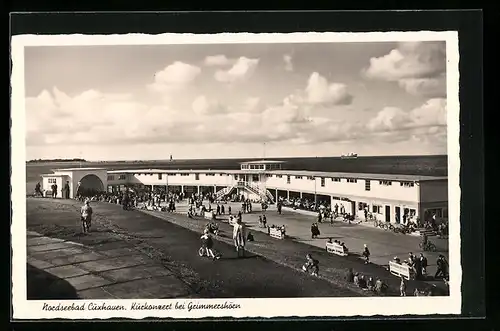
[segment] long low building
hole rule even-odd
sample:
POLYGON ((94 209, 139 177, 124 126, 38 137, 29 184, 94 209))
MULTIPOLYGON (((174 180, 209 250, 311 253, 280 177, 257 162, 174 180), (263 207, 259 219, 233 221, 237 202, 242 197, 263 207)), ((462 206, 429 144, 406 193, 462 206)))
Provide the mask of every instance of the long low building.
POLYGON ((42 175, 44 191, 50 192, 53 184, 58 186, 58 197, 68 196, 72 198, 77 195, 78 188, 89 188, 98 191, 119 191, 131 186, 147 186, 153 189, 160 187, 171 192, 183 192, 187 194, 195 192, 211 192, 216 194, 218 198, 233 194, 243 195, 251 199, 275 202, 279 199, 289 199, 300 198, 343 206, 346 212, 355 215, 363 212, 366 206, 379 220, 390 222, 400 222, 404 215, 428 219, 434 215, 444 219, 448 219, 448 177, 380 174, 352 173, 285 170, 282 166, 284 162, 263 160, 242 163, 239 170, 138 169, 124 170, 107 170, 103 168, 75 168, 54 170, 53 174, 42 175), (69 188, 67 196, 65 187, 69 188))

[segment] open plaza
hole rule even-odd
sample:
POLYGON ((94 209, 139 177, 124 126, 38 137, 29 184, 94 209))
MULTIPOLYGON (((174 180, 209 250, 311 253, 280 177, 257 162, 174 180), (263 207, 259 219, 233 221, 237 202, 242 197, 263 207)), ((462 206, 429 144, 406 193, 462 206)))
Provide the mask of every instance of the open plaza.
POLYGON ((38 194, 52 199, 28 199, 28 229, 32 231, 28 243, 28 261, 76 287, 75 296, 87 298, 124 298, 163 293, 160 297, 172 297, 164 282, 177 283, 184 278, 183 274, 190 274, 212 289, 204 294, 187 287, 183 293, 200 297, 231 296, 235 297, 344 296, 373 295, 350 284, 345 275, 348 270, 368 278, 381 279, 388 287, 388 295, 400 295, 400 275, 408 279, 405 291, 411 296, 415 290, 433 289, 435 295, 447 293, 446 283, 433 277, 437 271, 438 256, 448 257, 448 240, 422 228, 412 233, 405 234, 375 226, 378 222, 403 227, 421 222, 422 215, 426 221, 447 222, 447 178, 425 176, 287 171, 281 161, 242 162, 240 170, 193 170, 155 169, 109 170, 102 168, 72 168, 55 170, 53 174, 43 174, 38 194), (208 222, 218 224, 214 247, 222 256, 222 260, 209 264, 196 254, 208 222), (246 251, 254 257, 236 261, 231 231, 238 214, 253 239, 246 244, 246 251), (394 265, 395 259, 406 260, 410 252, 417 256, 422 253, 428 262, 425 278, 415 280, 410 269, 394 265), (80 236, 79 210, 86 198, 94 211, 95 232, 80 236), (301 268, 308 253, 321 264, 319 277, 306 276, 301 268), (58 230, 64 227, 63 235, 52 235, 50 220, 58 219, 62 209, 67 215, 58 230), (428 233, 435 249, 427 250, 420 245, 422 232, 428 233), (288 292, 276 284, 273 290, 267 288, 280 281, 286 282, 288 288, 300 286, 301 290, 288 292), (335 254, 336 241, 348 248, 348 254, 335 254), (102 248, 99 240, 117 242, 118 247, 102 248), (370 251, 370 263, 366 264, 362 254, 366 246, 370 251), (229 285, 239 279, 244 279, 244 288, 229 285), (107 271, 121 274, 120 279, 105 276, 107 271), (153 270, 153 274, 142 271, 145 265, 153 270), (121 261, 113 261, 116 248, 121 261), (311 228, 314 224, 319 233, 313 236, 311 228), (110 239, 110 232, 121 235, 110 239), (78 251, 83 243, 85 255, 78 251), (50 218, 44 218, 43 213, 51 213, 50 218), (183 265, 184 271, 173 271, 183 265), (164 266, 168 255, 169 267, 164 266), (145 258, 144 247, 149 247, 145 258), (262 292, 263 283, 268 290, 262 292))

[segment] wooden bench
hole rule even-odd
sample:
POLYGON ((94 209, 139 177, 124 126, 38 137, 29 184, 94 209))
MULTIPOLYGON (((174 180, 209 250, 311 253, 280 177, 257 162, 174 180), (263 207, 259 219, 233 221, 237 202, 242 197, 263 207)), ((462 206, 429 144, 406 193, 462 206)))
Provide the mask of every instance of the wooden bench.
POLYGON ((277 239, 283 239, 285 238, 285 234, 282 233, 282 231, 275 228, 270 228, 270 230, 269 235, 274 238, 277 239))
POLYGON ((417 230, 419 231, 419 235, 422 236, 426 235, 429 236, 435 236, 437 235, 436 231, 435 231, 431 229, 420 229, 422 230, 417 230))
POLYGON ((413 276, 413 269, 409 267, 409 266, 405 264, 401 264, 390 260, 389 265, 389 269, 390 273, 398 277, 402 277, 408 280, 409 280, 414 277, 413 276))
POLYGON ((326 250, 328 253, 332 253, 341 256, 348 256, 348 253, 344 251, 344 247, 336 243, 331 243, 327 242, 326 245, 326 250))

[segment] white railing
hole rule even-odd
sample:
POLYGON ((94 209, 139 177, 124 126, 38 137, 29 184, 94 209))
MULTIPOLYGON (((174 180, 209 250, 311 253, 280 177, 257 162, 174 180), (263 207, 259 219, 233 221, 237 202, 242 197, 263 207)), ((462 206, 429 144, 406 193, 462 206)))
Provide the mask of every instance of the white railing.
POLYGON ((235 185, 231 185, 233 186, 226 187, 222 189, 217 192, 216 193, 216 199, 219 199, 231 192, 235 185))
POLYGON ((259 196, 262 200, 266 200, 267 199, 274 202, 274 198, 270 192, 266 189, 262 189, 258 186, 244 181, 237 181, 236 183, 229 187, 224 188, 216 192, 216 199, 220 199, 224 196, 228 194, 232 191, 234 187, 238 186, 239 187, 244 187, 248 189, 259 196))

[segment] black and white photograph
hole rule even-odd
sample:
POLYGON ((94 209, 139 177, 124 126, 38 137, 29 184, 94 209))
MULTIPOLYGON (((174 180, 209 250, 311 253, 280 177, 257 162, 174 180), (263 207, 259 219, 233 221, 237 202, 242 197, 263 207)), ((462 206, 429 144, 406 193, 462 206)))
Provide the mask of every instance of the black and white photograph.
POLYGON ((425 32, 160 35, 31 35, 12 38, 12 147, 12 175, 13 315, 18 318, 60 318, 77 319, 122 317, 133 318, 156 317, 182 318, 225 317, 418 315, 459 313, 461 303, 459 147, 458 36, 456 32, 425 32))

